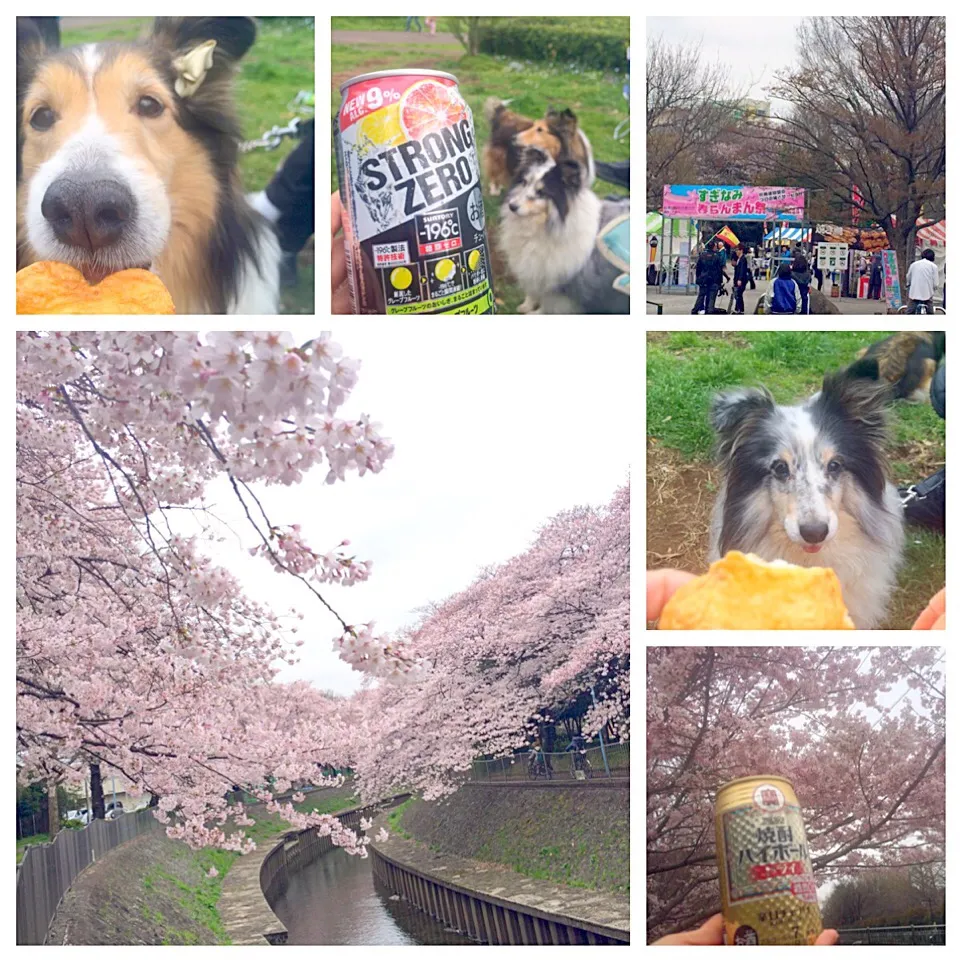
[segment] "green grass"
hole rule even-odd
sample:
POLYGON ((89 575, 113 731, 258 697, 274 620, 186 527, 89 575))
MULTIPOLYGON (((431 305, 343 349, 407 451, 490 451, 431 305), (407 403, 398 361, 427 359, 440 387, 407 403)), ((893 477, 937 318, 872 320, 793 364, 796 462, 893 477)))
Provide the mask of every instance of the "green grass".
POLYGON ((29 846, 41 843, 48 843, 50 840, 49 835, 45 833, 41 833, 29 837, 17 839, 16 848, 16 863, 18 864, 22 861, 26 848, 29 846))
MULTIPOLYGON (((331 30, 368 31, 397 31, 404 32, 407 17, 387 17, 365 16, 350 17, 334 16, 331 20, 331 30)), ((437 33, 444 33, 449 32, 449 17, 437 17, 437 33)), ((423 31, 428 32, 422 15, 420 21, 423 31)), ((412 24, 412 31, 416 34, 416 27, 412 24)))
POLYGON ((388 832, 394 833, 404 839, 411 839, 411 835, 402 827, 402 819, 405 812, 416 799, 412 796, 394 808, 387 816, 388 832))
MULTIPOLYGON (((612 134, 618 122, 629 115, 629 105, 622 95, 623 75, 583 69, 572 70, 540 63, 520 63, 509 58, 489 55, 466 56, 463 51, 442 47, 391 46, 386 38, 383 46, 333 44, 332 52, 331 116, 335 115, 340 105, 339 84, 353 75, 372 70, 407 67, 435 69, 452 73, 458 80, 461 92, 472 110, 478 147, 489 138, 489 129, 483 115, 483 104, 487 97, 512 98, 511 109, 530 117, 542 117, 550 105, 572 109, 591 143, 596 160, 612 161, 629 159, 629 139, 614 142, 612 134)), ((524 295, 502 272, 493 278, 499 311, 510 313, 523 301, 524 295)), ((503 194, 499 197, 484 196, 488 227, 495 227, 503 194)), ((598 180, 593 189, 602 196, 628 192, 598 180)), ((331 155, 331 191, 338 188, 336 158, 331 155)))
MULTIPOLYGON (((245 139, 254 139, 275 125, 286 125, 296 114, 287 107, 300 90, 314 91, 314 30, 306 25, 302 17, 258 17, 258 39, 242 61, 236 84, 237 102, 245 139)), ((264 189, 282 161, 295 147, 297 140, 285 139, 275 151, 254 150, 240 156, 240 171, 244 191, 250 192, 264 189)), ((153 18, 129 18, 112 25, 98 25, 63 31, 62 42, 64 46, 108 40, 135 40, 149 30, 153 18)), ((296 288, 283 291, 282 313, 314 313, 314 271, 313 250, 301 254, 299 261, 300 280, 296 288)))
MULTIPOLYGON (((766 385, 779 403, 791 403, 811 394, 822 382, 824 372, 850 364, 859 349, 887 335, 875 332, 749 332, 707 335, 691 331, 656 335, 647 342, 647 435, 695 460, 709 458, 714 438, 707 417, 711 396, 726 387, 766 385)), ((894 446, 928 444, 931 456, 943 458, 946 425, 927 404, 894 403, 892 407, 891 421, 894 446)), ((918 476, 909 462, 894 460, 893 467, 898 479, 918 476)))

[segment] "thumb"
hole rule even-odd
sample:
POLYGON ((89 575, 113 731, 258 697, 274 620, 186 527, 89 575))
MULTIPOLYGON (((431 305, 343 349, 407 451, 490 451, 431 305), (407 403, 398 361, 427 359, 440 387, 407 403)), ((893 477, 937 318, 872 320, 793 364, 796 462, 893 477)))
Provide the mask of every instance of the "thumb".
POLYGON ((723 941, 723 918, 720 912, 711 917, 700 927, 694 930, 665 936, 656 941, 653 945, 721 945, 723 941))

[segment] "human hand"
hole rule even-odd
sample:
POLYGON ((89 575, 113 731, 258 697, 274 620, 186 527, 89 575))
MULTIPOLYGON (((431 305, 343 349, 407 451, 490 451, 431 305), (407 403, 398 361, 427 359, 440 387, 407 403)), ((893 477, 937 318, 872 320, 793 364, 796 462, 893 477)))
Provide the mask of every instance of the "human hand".
POLYGON ((945 630, 945 588, 939 591, 930 601, 928 605, 915 622, 912 628, 914 630, 945 630))
MULTIPOLYGON (((723 945, 723 918, 720 912, 711 917, 700 927, 694 930, 668 935, 657 940, 651 945, 723 945)), ((816 939, 815 945, 835 945, 840 937, 836 929, 823 929, 816 939)))
POLYGON ((332 238, 331 260, 332 294, 331 313, 336 314, 352 314, 348 285, 344 236, 341 231, 342 225, 342 210, 339 192, 334 191, 331 198, 332 238))
POLYGON ((685 583, 695 578, 693 574, 684 571, 673 569, 647 570, 647 585, 646 616, 647 622, 659 619, 663 609, 670 597, 685 583))

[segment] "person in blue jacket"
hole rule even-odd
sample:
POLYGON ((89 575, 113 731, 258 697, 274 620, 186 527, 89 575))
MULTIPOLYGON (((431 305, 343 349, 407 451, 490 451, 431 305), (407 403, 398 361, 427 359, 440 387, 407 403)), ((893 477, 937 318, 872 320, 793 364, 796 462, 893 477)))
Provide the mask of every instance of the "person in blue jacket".
POLYGON ((770 311, 771 314, 793 314, 798 312, 801 301, 801 297, 798 285, 792 278, 790 265, 784 262, 778 269, 776 278, 773 285, 773 298, 770 311))

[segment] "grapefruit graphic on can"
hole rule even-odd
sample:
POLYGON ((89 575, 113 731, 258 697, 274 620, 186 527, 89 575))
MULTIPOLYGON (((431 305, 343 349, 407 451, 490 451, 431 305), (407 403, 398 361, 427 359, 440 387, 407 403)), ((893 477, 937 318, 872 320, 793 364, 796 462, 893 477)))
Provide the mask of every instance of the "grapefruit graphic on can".
POLYGON ((494 297, 472 114, 451 74, 414 69, 385 71, 359 76, 341 85, 342 101, 334 125, 347 264, 352 312, 362 314, 493 314, 494 297))

